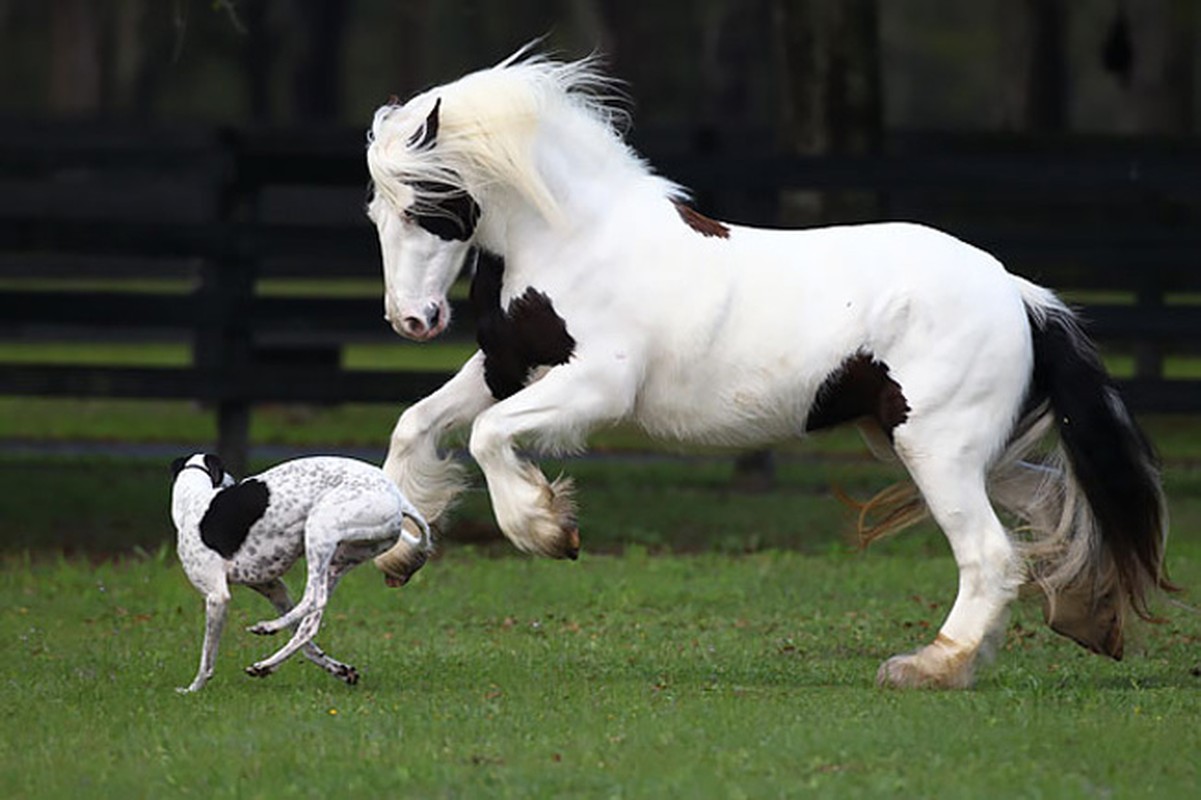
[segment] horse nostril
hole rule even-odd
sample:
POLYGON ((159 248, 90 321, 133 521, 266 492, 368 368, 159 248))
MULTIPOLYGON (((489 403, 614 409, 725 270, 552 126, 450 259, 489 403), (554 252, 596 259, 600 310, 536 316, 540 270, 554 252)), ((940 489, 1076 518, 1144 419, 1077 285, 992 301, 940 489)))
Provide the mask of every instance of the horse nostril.
POLYGON ((425 332, 426 328, 425 323, 419 318, 415 316, 405 316, 402 321, 402 326, 405 332, 413 336, 420 336, 425 332))
POLYGON ((429 326, 431 330, 438 327, 441 317, 441 308, 438 306, 434 306, 430 315, 429 326))

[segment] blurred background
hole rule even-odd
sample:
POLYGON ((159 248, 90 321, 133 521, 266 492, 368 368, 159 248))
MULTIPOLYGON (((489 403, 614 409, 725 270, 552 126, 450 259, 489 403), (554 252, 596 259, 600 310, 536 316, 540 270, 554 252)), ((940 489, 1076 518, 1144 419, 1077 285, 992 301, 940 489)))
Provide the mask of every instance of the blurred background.
POLYGON ((545 36, 547 49, 574 58, 599 49, 629 86, 638 126, 769 132, 777 142, 820 149, 859 146, 840 137, 799 137, 797 128, 818 129, 823 117, 858 111, 842 123, 869 140, 887 131, 910 128, 1179 135, 1191 133, 1197 113, 1198 8, 1191 0, 888 0, 699 0, 692 2, 613 0, 262 0, 3 0, 0 4, 0 40, 5 68, 0 76, 0 108, 5 114, 179 120, 197 123, 364 126, 374 108, 394 94, 400 97, 499 60, 535 37, 545 36))
MULTIPOLYGON (((1201 452, 1194 417, 1201 408, 1200 148, 1198 140, 1201 4, 1190 0, 738 0, 505 0, 0 0, 0 481, 0 536, 10 549, 51 544, 97 551, 156 544, 165 537, 166 462, 185 451, 216 450, 238 471, 302 452, 335 451, 381 460, 397 412, 438 385, 474 348, 461 286, 453 335, 430 346, 401 342, 383 322, 378 248, 363 213, 365 131, 376 106, 498 61, 538 36, 547 52, 574 59, 598 50, 626 86, 634 120, 628 138, 663 173, 693 189, 696 207, 712 216, 759 225, 803 225, 904 218, 934 224, 996 253, 1012 270, 1055 288, 1083 308, 1111 368, 1171 462, 1190 465, 1201 452)), ((589 476, 593 525, 623 540, 672 547, 706 529, 738 548, 814 544, 796 532, 799 517, 827 535, 841 524, 827 491, 831 479, 865 491, 893 475, 863 460, 854 436, 825 436, 803 448, 732 456, 693 451, 682 467, 633 430, 600 433, 593 449, 623 461, 617 472, 602 459, 570 467, 589 476), (725 491, 774 492, 778 505, 756 507, 754 522, 728 515, 725 491), (620 515, 650 507, 664 512, 657 521, 620 515), (679 503, 663 501, 665 485, 683 493, 679 503)), ((462 538, 492 536, 486 504, 478 495, 464 508, 462 538)))

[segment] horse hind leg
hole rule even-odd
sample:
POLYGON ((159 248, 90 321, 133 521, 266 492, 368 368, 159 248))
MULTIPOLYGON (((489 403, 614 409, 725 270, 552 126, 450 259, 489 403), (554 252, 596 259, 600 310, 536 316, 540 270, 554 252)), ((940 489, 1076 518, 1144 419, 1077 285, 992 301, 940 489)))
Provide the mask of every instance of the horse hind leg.
POLYGON ((1023 568, 1015 548, 986 496, 985 464, 965 465, 962 460, 944 459, 927 455, 921 459, 906 458, 904 446, 898 448, 934 519, 947 537, 959 570, 958 594, 934 641, 911 653, 894 656, 883 663, 876 678, 879 685, 906 688, 965 688, 973 682, 975 668, 1003 635, 1008 608, 1023 580, 1023 568))

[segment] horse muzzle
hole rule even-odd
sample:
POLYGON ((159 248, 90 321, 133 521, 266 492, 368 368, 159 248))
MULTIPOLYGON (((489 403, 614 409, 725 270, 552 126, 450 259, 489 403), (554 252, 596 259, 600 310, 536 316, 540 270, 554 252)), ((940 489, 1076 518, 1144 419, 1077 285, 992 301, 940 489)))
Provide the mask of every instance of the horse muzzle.
POLYGON ((390 308, 384 316, 395 332, 408 339, 420 342, 431 340, 446 330, 450 319, 449 305, 444 300, 424 306, 420 311, 407 310, 395 314, 390 308))

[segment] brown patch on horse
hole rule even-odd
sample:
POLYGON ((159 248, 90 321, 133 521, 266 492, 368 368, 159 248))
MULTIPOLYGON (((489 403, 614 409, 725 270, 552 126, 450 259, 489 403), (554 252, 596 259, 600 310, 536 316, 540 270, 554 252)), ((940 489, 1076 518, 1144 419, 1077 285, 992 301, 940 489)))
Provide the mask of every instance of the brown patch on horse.
POLYGON ((819 430, 866 417, 874 419, 891 442, 893 429, 907 420, 910 410, 900 384, 890 377, 888 366, 867 353, 860 353, 848 359, 825 379, 818 391, 806 422, 806 431, 819 430))
POLYGON ((679 201, 672 202, 684 223, 703 236, 725 239, 729 238, 730 232, 729 227, 722 223, 707 217, 679 201))

